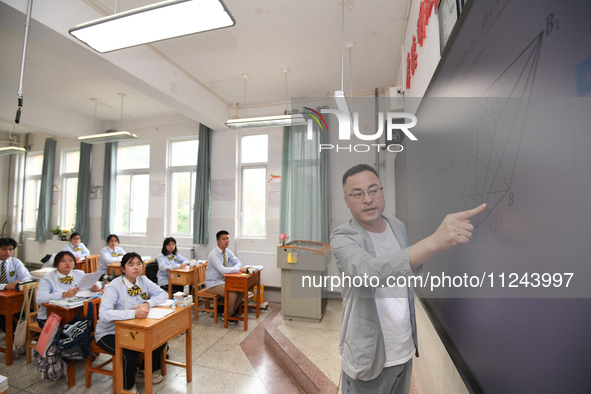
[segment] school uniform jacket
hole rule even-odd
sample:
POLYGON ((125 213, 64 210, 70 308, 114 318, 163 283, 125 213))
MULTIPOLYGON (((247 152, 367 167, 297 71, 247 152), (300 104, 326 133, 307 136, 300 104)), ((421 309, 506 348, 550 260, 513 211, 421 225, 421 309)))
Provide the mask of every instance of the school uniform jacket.
POLYGON ((90 256, 90 253, 86 246, 81 242, 75 247, 69 241, 62 247, 62 251, 68 251, 72 253, 77 257, 81 258, 85 258, 86 256, 90 256))
POLYGON ((102 248, 100 252, 99 265, 97 271, 102 274, 108 274, 108 265, 115 262, 119 262, 122 260, 122 256, 126 253, 121 247, 117 246, 114 250, 107 246, 102 248))
POLYGON ((180 268, 183 263, 189 263, 189 260, 178 254, 172 254, 165 256, 164 254, 160 254, 157 259, 158 263, 159 270, 157 274, 158 286, 164 286, 168 285, 168 270, 173 269, 180 268))
MULTIPOLYGON (((57 300, 62 299, 62 293, 66 292, 71 289, 77 286, 77 285, 85 274, 84 271, 73 269, 68 276, 72 276, 74 280, 70 283, 63 283, 58 280, 66 276, 66 275, 61 274, 56 270, 51 272, 41 279, 38 286, 36 296, 36 301, 39 307, 37 318, 43 320, 47 319, 47 314, 46 307, 41 304, 47 303, 53 300, 57 300)), ((97 282, 98 286, 102 286, 101 282, 97 282)))
POLYGON ((32 278, 29 272, 22 262, 18 258, 10 257, 5 261, 6 271, 7 284, 5 284, 0 284, 0 290, 4 290, 5 286, 14 282, 18 282, 26 280, 32 278))
POLYGON ((97 341, 105 335, 115 335, 115 325, 113 321, 135 319, 135 311, 132 307, 148 302, 151 308, 160 304, 168 299, 168 294, 145 276, 138 276, 136 280, 136 285, 142 289, 140 294, 132 296, 127 293, 129 288, 124 275, 116 278, 106 286, 101 302, 99 313, 99 320, 96 327, 95 334, 95 340, 97 341))

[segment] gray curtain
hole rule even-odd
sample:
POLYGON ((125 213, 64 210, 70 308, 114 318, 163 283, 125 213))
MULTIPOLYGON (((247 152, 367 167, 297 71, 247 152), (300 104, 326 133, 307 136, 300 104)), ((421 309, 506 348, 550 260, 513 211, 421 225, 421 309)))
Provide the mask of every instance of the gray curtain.
POLYGON ((38 215, 35 236, 35 241, 40 242, 44 242, 47 240, 48 228, 51 211, 51 204, 53 185, 55 163, 56 145, 56 141, 48 137, 45 141, 43 162, 41 180, 38 215))
POLYGON ((330 192, 329 163, 327 151, 319 152, 319 143, 328 143, 328 130, 321 131, 315 123, 312 141, 307 139, 307 126, 293 126, 284 128, 283 139, 283 149, 281 183, 281 190, 280 233, 286 233, 292 240, 299 239, 317 241, 328 243, 330 235, 331 212, 330 207, 330 192))
POLYGON ((115 211, 116 203, 115 197, 116 189, 117 161, 117 154, 118 142, 105 143, 105 152, 104 163, 102 207, 101 228, 101 239, 106 240, 107 237, 114 232, 115 211))
POLYGON ((194 207, 193 230, 193 244, 207 244, 209 241, 209 224, 210 202, 211 172, 211 157, 212 135, 212 130, 204 125, 200 124, 199 129, 199 136, 198 159, 196 171, 196 185, 194 207))
POLYGON ((88 243, 90 239, 89 229, 90 215, 91 164, 92 146, 91 144, 81 143, 80 148, 80 155, 78 179, 76 216, 75 227, 76 231, 80 233, 81 238, 83 243, 88 243))

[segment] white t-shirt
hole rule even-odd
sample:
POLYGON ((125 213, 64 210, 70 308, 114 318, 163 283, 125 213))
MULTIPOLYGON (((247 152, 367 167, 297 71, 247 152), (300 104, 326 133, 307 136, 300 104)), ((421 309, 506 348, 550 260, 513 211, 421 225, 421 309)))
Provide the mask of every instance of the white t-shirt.
MULTIPOLYGON (((386 360, 384 367, 388 367, 405 363, 412 358, 415 353, 415 348, 412 335, 407 287, 396 287, 389 287, 377 288, 375 292, 377 310, 384 339, 385 344, 386 360)), ((376 252, 376 258, 402 250, 390 226, 386 225, 386 231, 379 233, 368 232, 372 240, 373 245, 376 252)))

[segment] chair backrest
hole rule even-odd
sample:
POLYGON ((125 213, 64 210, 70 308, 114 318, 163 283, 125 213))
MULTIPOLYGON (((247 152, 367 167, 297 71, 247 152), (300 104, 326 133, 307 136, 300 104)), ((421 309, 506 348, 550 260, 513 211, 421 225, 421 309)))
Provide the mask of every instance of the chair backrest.
POLYGON ((36 302, 36 293, 39 282, 33 282, 25 285, 23 286, 28 287, 32 287, 32 291, 30 311, 33 312, 37 312, 39 307, 37 303, 36 302))
POLYGON ((158 284, 157 274, 158 272, 158 263, 153 261, 146 266, 145 271, 145 276, 154 283, 158 284))
POLYGON ((98 269, 99 255, 92 255, 87 257, 86 258, 87 263, 86 268, 86 273, 92 273, 97 272, 98 269))
POLYGON ((196 266, 196 276, 197 276, 196 280, 197 286, 195 287, 199 288, 204 284, 206 273, 207 263, 203 263, 205 264, 200 264, 196 266))
POLYGON ((88 309, 89 303, 93 303, 93 322, 92 335, 95 335, 94 334, 99 316, 99 311, 101 303, 101 297, 100 297, 84 301, 83 308, 83 313, 85 317, 88 315, 88 309))

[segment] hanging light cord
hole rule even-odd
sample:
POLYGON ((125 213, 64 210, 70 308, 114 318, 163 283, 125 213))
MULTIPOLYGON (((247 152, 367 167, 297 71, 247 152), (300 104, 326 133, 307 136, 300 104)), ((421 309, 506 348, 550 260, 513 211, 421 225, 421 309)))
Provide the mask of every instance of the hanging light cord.
POLYGON ((345 92, 344 91, 344 49, 345 45, 344 40, 344 26, 345 4, 345 0, 342 0, 342 38, 341 49, 342 59, 341 63, 342 67, 341 80, 341 91, 345 92))

